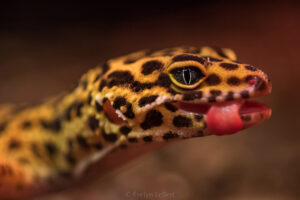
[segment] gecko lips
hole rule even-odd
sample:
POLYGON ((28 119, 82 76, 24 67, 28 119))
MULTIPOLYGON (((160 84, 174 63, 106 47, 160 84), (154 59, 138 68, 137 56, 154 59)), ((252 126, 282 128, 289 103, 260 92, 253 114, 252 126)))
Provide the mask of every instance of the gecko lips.
POLYGON ((269 118, 271 114, 271 109, 265 105, 257 102, 241 100, 229 102, 224 103, 204 104, 195 104, 182 102, 178 104, 179 108, 186 111, 195 113, 204 114, 206 115, 206 123, 208 131, 213 134, 218 135, 225 135, 232 134, 241 130, 260 123, 269 118))

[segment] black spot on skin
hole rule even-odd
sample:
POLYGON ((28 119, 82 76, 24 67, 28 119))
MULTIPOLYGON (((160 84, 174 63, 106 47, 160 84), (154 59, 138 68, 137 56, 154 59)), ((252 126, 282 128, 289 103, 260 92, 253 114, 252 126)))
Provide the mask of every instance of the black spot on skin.
POLYGON ((162 117, 163 117, 161 113, 159 111, 155 110, 151 110, 146 114, 144 122, 141 123, 141 128, 145 130, 150 129, 150 128, 160 126, 162 123, 162 117))
POLYGON ((203 137, 204 136, 203 131, 198 131, 196 137, 203 137))
POLYGON ((130 132, 131 130, 132 129, 126 126, 122 126, 120 129, 120 132, 125 135, 128 135, 130 132))
POLYGON ((88 124, 91 130, 94 131, 98 128, 99 128, 99 120, 95 118, 97 117, 94 116, 90 116, 88 119, 88 124))
POLYGON ((97 143, 93 145, 94 148, 98 150, 101 150, 103 147, 101 143, 97 143))
POLYGON ((211 90, 210 93, 211 95, 208 99, 209 102, 211 103, 216 102, 216 97, 220 95, 221 95, 222 92, 219 90, 211 90))
POLYGON ((134 78, 129 71, 115 71, 111 73, 108 75, 108 79, 109 78, 113 79, 108 83, 108 87, 111 87, 117 85, 115 86, 120 85, 131 84, 134 80, 134 78))
POLYGON ((90 106, 91 105, 92 99, 92 95, 90 91, 88 95, 87 102, 90 106))
POLYGON ((241 119, 246 122, 251 120, 251 116, 249 115, 243 115, 242 114, 241 119))
POLYGON ((4 131, 5 130, 7 126, 7 122, 3 122, 1 123, 0 124, 0 133, 4 131))
POLYGON ((197 122, 199 122, 203 119, 203 115, 201 114, 196 114, 198 113, 194 114, 194 117, 197 122))
POLYGON ((192 124, 192 120, 183 116, 179 115, 179 116, 174 117, 173 121, 173 125, 177 127, 190 127, 192 124))
POLYGON ((128 118, 132 119, 136 116, 135 115, 132 108, 132 104, 131 103, 127 103, 127 108, 125 113, 122 113, 128 118))
POLYGON ((44 127, 42 128, 48 129, 54 132, 59 132, 61 129, 61 121, 59 119, 55 119, 51 121, 41 120, 41 125, 44 127))
POLYGON ((86 79, 82 81, 81 82, 81 83, 83 90, 86 90, 88 85, 88 81, 86 79))
POLYGON ((202 91, 198 91, 200 92, 192 93, 185 93, 183 96, 183 100, 189 101, 190 100, 198 99, 202 98, 203 94, 202 95, 202 91))
POLYGON ((103 66, 102 64, 102 74, 105 74, 109 69, 110 68, 108 63, 107 62, 104 62, 103 66))
POLYGON ((24 121, 22 124, 22 128, 26 130, 27 129, 29 129, 32 125, 33 124, 29 121, 24 121))
POLYGON ((113 108, 116 109, 120 109, 120 107, 126 105, 126 99, 123 97, 116 97, 116 98, 113 104, 113 108))
POLYGON ((168 75, 164 73, 160 74, 155 84, 159 86, 168 88, 171 84, 171 81, 169 75, 168 75))
POLYGON ((234 93, 231 91, 230 90, 226 96, 226 100, 229 101, 235 100, 234 99, 234 93))
POLYGON ((208 98, 208 102, 212 103, 216 102, 216 96, 211 96, 208 98))
POLYGON ((134 143, 138 142, 137 138, 133 137, 129 137, 128 140, 129 142, 134 143))
POLYGON ((105 133, 105 131, 102 131, 103 138, 107 141, 111 142, 115 142, 118 138, 116 134, 112 133, 108 133, 110 134, 105 133))
POLYGON ((102 104, 103 104, 109 99, 105 97, 104 99, 103 97, 102 104))
POLYGON ((228 70, 234 70, 238 69, 238 65, 229 63, 221 63, 220 66, 225 69, 228 70))
POLYGON ((103 110, 103 106, 101 106, 96 100, 95 105, 95 107, 97 111, 97 112, 101 112, 103 110))
POLYGON ((154 61, 149 61, 143 64, 142 67, 142 74, 147 75, 148 75, 152 73, 156 70, 161 70, 163 67, 163 63, 160 62, 156 60, 152 60, 154 61))
POLYGON ((34 156, 40 159, 41 157, 42 159, 42 156, 39 150, 38 151, 38 146, 34 143, 32 143, 31 146, 31 150, 34 156))
POLYGON ((76 109, 76 113, 77 117, 81 117, 82 115, 82 114, 81 110, 84 105, 81 101, 80 103, 77 103, 76 109))
POLYGON ((181 61, 187 61, 192 60, 198 62, 202 64, 206 63, 205 62, 204 58, 192 55, 187 54, 183 54, 181 55, 175 56, 173 59, 174 62, 181 61))
POLYGON ((210 94, 213 96, 218 96, 222 94, 223 93, 219 90, 210 90, 210 94))
POLYGON ((250 65, 246 65, 245 68, 246 69, 250 71, 257 71, 257 68, 254 67, 250 65))
POLYGON ((176 133, 174 133, 170 131, 171 132, 168 132, 163 135, 163 139, 166 140, 178 138, 180 136, 176 133))
POLYGON ((231 77, 227 80, 227 83, 230 85, 239 85, 241 81, 240 80, 238 77, 233 76, 231 77))
POLYGON ((134 81, 131 86, 130 86, 133 91, 135 92, 139 92, 146 89, 150 89, 155 85, 152 83, 141 83, 138 81, 134 81))
POLYGON ((21 145, 20 141, 13 139, 11 139, 8 145, 8 148, 11 150, 19 149, 21 146, 21 145))
POLYGON ((83 149, 88 149, 89 147, 88 143, 87 142, 86 138, 85 138, 82 136, 78 135, 76 138, 76 140, 80 147, 85 148, 83 149))
POLYGON ((68 163, 68 164, 73 165, 77 164, 76 163, 76 159, 75 159, 73 154, 71 153, 69 153, 65 155, 65 158, 68 163))
POLYGON ((64 116, 67 121, 70 121, 71 119, 71 113, 74 106, 74 104, 71 104, 68 108, 67 106, 64 116))
POLYGON ((175 95, 179 93, 177 92, 171 88, 169 88, 168 91, 168 93, 173 94, 171 95, 175 95))
POLYGON ((167 109, 172 112, 175 112, 179 109, 171 103, 167 102, 164 104, 166 108, 167 109))
POLYGON ((104 80, 101 80, 99 87, 99 91, 102 91, 105 86, 107 86, 107 84, 106 80, 102 79, 104 80))
POLYGON ((151 104, 152 103, 157 99, 158 95, 153 95, 146 97, 142 97, 139 101, 139 107, 143 107, 147 105, 147 104, 151 104))
POLYGON ((222 48, 215 46, 211 47, 215 50, 218 55, 225 58, 229 58, 224 52, 222 49, 222 48))
POLYGON ((102 76, 99 74, 97 74, 94 79, 93 83, 97 82, 100 78, 102 76))
POLYGON ((147 136, 143 137, 143 140, 146 142, 152 142, 152 136, 147 136))
POLYGON ((244 98, 245 99, 250 97, 249 92, 246 90, 245 90, 240 93, 242 98, 244 98))
POLYGON ((56 147, 55 143, 51 142, 46 142, 44 145, 47 152, 50 157, 52 157, 58 152, 57 145, 56 147))
POLYGON ((210 86, 217 85, 221 83, 221 80, 218 75, 214 74, 212 74, 208 76, 205 80, 206 84, 210 86))
POLYGON ((215 62, 221 62, 222 60, 216 58, 210 57, 206 57, 210 60, 208 61, 215 62))

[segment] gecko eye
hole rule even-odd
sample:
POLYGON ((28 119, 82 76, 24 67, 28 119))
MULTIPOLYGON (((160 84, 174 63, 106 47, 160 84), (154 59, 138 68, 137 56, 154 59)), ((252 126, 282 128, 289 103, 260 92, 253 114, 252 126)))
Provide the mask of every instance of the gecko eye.
POLYGON ((202 81, 205 76, 205 73, 198 67, 192 66, 188 66, 186 67, 181 67, 175 68, 170 71, 170 77, 174 84, 182 88, 188 89, 192 89, 196 87, 202 81))

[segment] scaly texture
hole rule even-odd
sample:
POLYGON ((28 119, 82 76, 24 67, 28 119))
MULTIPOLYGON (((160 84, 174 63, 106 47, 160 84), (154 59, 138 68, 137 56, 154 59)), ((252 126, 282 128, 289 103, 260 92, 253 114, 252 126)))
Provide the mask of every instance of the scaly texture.
MULTIPOLYGON (((3 106, 0 111, 0 198, 29 197, 48 190, 57 184, 61 179, 70 179, 75 175, 80 175, 89 164, 91 160, 99 160, 119 147, 136 143, 146 143, 173 140, 214 134, 211 130, 220 131, 215 127, 207 128, 206 115, 210 107, 228 102, 240 102, 253 97, 264 95, 270 92, 270 82, 267 76, 260 70, 250 65, 236 61, 236 57, 233 51, 229 49, 212 47, 186 47, 166 49, 157 51, 142 51, 107 61, 83 75, 78 86, 69 94, 49 100, 38 106, 19 108, 11 106, 3 106)), ((260 112, 250 112, 240 113, 243 128, 257 124, 270 117, 270 111, 264 110, 260 112)), ((211 114, 210 118, 214 119, 215 115, 211 114)), ((218 120, 211 123, 218 124, 218 120)))

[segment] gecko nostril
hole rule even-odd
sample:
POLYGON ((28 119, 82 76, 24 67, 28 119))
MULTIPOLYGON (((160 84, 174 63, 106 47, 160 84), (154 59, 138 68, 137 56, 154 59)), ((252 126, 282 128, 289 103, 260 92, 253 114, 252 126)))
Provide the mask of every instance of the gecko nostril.
POLYGON ((256 81, 255 79, 251 79, 248 81, 248 85, 251 86, 255 85, 256 81))
POLYGON ((265 80, 259 76, 255 75, 250 75, 246 77, 245 80, 248 84, 250 86, 254 86, 255 90, 258 91, 263 91, 267 88, 267 84, 265 80))

